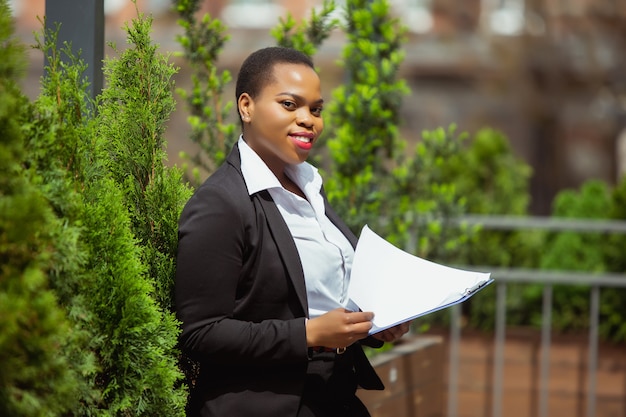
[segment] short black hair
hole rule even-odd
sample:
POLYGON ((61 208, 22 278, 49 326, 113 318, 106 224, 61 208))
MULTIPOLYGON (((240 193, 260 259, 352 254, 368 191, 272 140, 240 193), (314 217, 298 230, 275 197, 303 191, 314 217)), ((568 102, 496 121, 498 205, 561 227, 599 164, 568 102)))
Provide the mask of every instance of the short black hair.
POLYGON ((300 51, 291 48, 274 46, 260 49, 254 52, 247 57, 242 64, 237 78, 235 95, 237 102, 243 93, 247 93, 253 98, 257 96, 266 85, 273 81, 273 72, 275 64, 303 64, 315 70, 313 62, 311 58, 300 51))

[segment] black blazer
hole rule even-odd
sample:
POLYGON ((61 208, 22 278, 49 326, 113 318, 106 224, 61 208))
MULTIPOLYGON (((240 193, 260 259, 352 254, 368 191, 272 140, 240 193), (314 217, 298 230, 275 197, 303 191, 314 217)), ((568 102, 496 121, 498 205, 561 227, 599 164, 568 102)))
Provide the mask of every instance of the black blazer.
MULTIPOLYGON (((239 150, 236 144, 224 164, 198 188, 183 210, 179 224, 179 244, 175 285, 175 302, 178 318, 182 323, 181 348, 201 365, 200 375, 191 394, 192 415, 213 416, 295 416, 300 402, 308 361, 304 318, 309 316, 304 276, 294 239, 267 190, 249 196, 241 171, 239 150)), ((368 389, 383 389, 383 385, 358 345, 355 367, 360 385, 368 389)), ((325 197, 327 217, 348 237, 354 247, 356 238, 330 207, 325 197)), ((368 337, 365 343, 378 346, 383 344, 368 337)))

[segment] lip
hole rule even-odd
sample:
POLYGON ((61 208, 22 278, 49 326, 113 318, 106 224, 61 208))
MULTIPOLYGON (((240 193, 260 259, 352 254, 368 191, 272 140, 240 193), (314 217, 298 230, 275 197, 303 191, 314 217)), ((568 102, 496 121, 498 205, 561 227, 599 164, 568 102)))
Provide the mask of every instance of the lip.
POLYGON ((307 151, 311 149, 313 145, 315 137, 315 134, 308 132, 298 132, 290 134, 289 135, 291 139, 293 143, 299 148, 303 150, 307 150, 307 151), (302 141, 301 138, 309 139, 307 141, 302 141))

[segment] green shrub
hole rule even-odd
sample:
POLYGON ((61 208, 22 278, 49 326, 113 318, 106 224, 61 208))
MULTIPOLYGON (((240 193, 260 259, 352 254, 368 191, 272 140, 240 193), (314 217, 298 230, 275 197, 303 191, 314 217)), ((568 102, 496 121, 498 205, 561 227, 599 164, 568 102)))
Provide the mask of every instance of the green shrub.
POLYGON ((143 263, 148 269, 147 274, 155 288, 155 298, 164 312, 171 312, 177 241, 177 225, 181 210, 191 194, 191 189, 182 183, 182 173, 177 167, 165 167, 167 158, 164 135, 170 115, 175 109, 172 77, 177 70, 168 61, 168 57, 157 53, 158 45, 153 44, 150 38, 151 18, 139 17, 126 27, 130 47, 126 49, 115 59, 108 60, 105 65, 105 76, 109 84, 100 97, 95 125, 95 141, 103 144, 107 169, 122 191, 124 200, 131 219, 131 229, 140 246, 143 263))
POLYGON ((177 217, 189 191, 181 182, 180 172, 163 168, 162 131, 173 107, 171 77, 173 70, 149 43, 150 20, 139 16, 127 30, 130 47, 118 58, 107 61, 107 86, 98 103, 89 103, 86 86, 82 76, 85 64, 72 54, 69 45, 57 50, 54 32, 46 34, 46 43, 39 42, 39 48, 49 57, 41 93, 22 127, 27 147, 23 163, 30 168, 36 185, 52 207, 62 229, 53 235, 60 238, 49 273, 51 284, 71 322, 64 341, 68 343, 66 355, 82 360, 68 362, 68 369, 78 373, 82 378, 78 405, 63 415, 110 415, 183 416, 186 399, 176 348, 179 327, 170 309, 177 217))
POLYGON ((401 47, 406 31, 398 20, 390 17, 389 3, 385 1, 369 1, 347 0, 344 11, 347 41, 343 50, 341 64, 346 72, 346 82, 333 90, 332 99, 325 111, 327 124, 326 130, 328 153, 331 160, 325 186, 330 201, 354 232, 358 233, 363 225, 369 223, 379 234, 388 235, 388 231, 382 229, 383 219, 389 218, 389 213, 385 212, 385 195, 389 189, 389 160, 393 160, 399 153, 398 133, 399 113, 402 97, 409 92, 405 82, 397 79, 397 72, 404 57, 401 47))
POLYGON ((197 149, 192 155, 182 151, 181 156, 186 162, 185 169, 192 171, 187 176, 194 185, 200 185, 205 175, 210 175, 225 159, 232 146, 238 139, 235 135, 235 124, 228 122, 230 113, 234 107, 233 101, 223 98, 225 88, 232 79, 229 71, 218 71, 216 61, 229 37, 225 34, 226 28, 221 21, 206 14, 198 21, 197 16, 201 4, 201 0, 174 0, 175 8, 179 15, 178 24, 184 29, 184 34, 177 35, 176 39, 183 49, 182 54, 191 70, 192 87, 190 92, 180 88, 176 91, 185 101, 189 114, 187 120, 191 128, 190 139, 197 149))
MULTIPOLYGON (((595 272, 624 272, 622 256, 616 256, 626 242, 623 235, 585 232, 564 231, 549 233, 541 260, 541 268, 557 270, 595 272)), ((610 218, 619 219, 624 212, 624 185, 620 184, 614 191, 604 182, 597 180, 589 180, 582 185, 579 190, 564 190, 557 195, 554 201, 553 215, 557 217, 587 219, 605 219, 610 218)), ((588 287, 572 286, 558 286, 554 292, 554 307, 553 322, 554 328, 560 331, 580 331, 588 328, 589 322, 590 294, 588 287)), ((616 341, 626 341, 626 325, 624 325, 623 306, 626 301, 626 291, 619 289, 603 289, 601 293, 600 312, 600 337, 616 341)), ((533 322, 538 323, 540 318, 534 314, 533 322)))
POLYGON ((320 13, 313 9, 309 20, 298 22, 289 14, 284 18, 279 18, 279 24, 271 30, 271 34, 276 40, 278 45, 299 50, 310 57, 314 56, 317 50, 339 24, 339 20, 332 17, 333 13, 336 9, 334 0, 324 0, 320 13))
POLYGON ((21 126, 26 122, 28 114, 28 102, 18 89, 17 82, 25 67, 26 59, 24 50, 14 36, 10 10, 5 0, 0 0, 0 42, 3 46, 0 52, 0 308, 0 360, 2 370, 0 374, 0 415, 16 417, 55 416, 64 414, 78 406, 80 392, 82 387, 78 367, 72 363, 72 347, 67 345, 72 339, 70 321, 49 284, 48 273, 50 264, 60 246, 55 237, 61 234, 64 225, 54 215, 50 207, 33 182, 38 180, 22 164, 25 154, 21 126))

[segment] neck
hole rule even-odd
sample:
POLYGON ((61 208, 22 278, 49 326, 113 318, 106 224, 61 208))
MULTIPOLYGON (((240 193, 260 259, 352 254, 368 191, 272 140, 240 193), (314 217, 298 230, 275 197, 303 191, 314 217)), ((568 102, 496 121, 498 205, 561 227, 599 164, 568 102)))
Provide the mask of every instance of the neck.
POLYGON ((305 199, 307 199, 306 198, 303 192, 297 184, 293 181, 286 175, 285 175, 283 170, 282 177, 282 178, 277 176, 278 179, 282 186, 287 190, 305 199))

